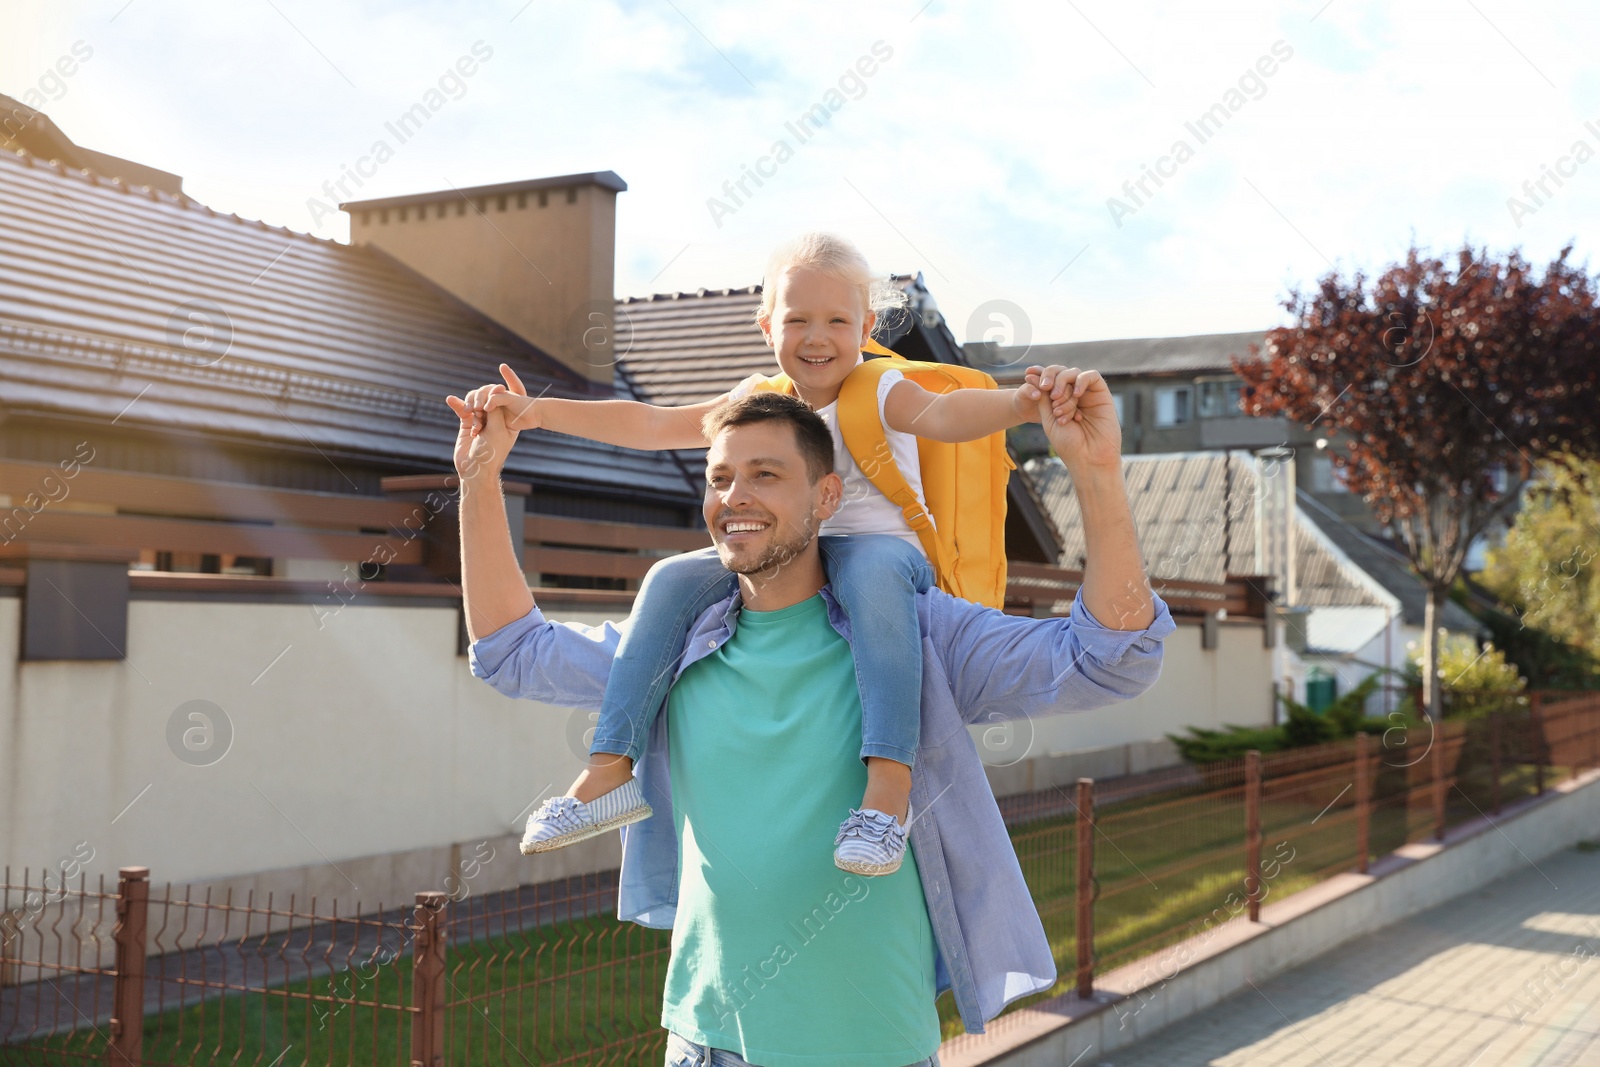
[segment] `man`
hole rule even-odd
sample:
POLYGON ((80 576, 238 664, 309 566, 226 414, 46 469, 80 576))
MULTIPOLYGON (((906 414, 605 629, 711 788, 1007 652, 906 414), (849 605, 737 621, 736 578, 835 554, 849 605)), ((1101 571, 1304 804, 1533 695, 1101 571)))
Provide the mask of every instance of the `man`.
MULTIPOLYGON (((918 601, 924 658, 923 721, 913 784, 910 850, 901 871, 868 882, 833 865, 831 831, 865 779, 857 753, 861 713, 849 649, 850 625, 831 596, 816 528, 841 502, 828 428, 802 402, 772 393, 732 401, 709 415, 705 520, 723 562, 739 576, 739 594, 704 613, 687 641, 665 713, 658 718, 636 774, 658 815, 625 830, 618 917, 674 931, 663 1006, 670 1064, 873 1067, 937 1063, 936 992, 949 986, 968 1032, 977 1032, 1010 1001, 1053 985, 1054 961, 966 724, 1095 708, 1136 695, 1155 681, 1171 616, 1147 586, 1121 476, 1120 433, 1110 395, 1098 374, 1049 368, 1036 389, 1044 428, 1075 479, 1088 543, 1084 582, 1068 619, 1021 619, 931 590, 918 601)), ((463 577, 473 672, 506 694, 563 706, 599 708, 618 630, 548 623, 533 604, 513 548, 497 479, 515 435, 477 391, 448 401, 462 419, 455 459, 461 478, 463 577)))

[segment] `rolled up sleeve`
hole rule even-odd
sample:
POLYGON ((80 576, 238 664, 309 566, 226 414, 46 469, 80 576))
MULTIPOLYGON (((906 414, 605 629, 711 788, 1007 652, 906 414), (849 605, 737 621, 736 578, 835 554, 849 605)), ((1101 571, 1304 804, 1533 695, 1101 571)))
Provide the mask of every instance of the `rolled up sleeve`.
POLYGON ((929 605, 930 634, 963 719, 970 723, 1090 710, 1136 697, 1155 683, 1160 673, 1164 639, 1176 629, 1167 606, 1158 596, 1154 601, 1155 616, 1145 629, 1128 631, 1110 629, 1099 622, 1078 597, 1065 618, 1040 619, 1014 616, 942 595, 929 605))
POLYGON ((534 700, 554 706, 598 710, 622 631, 609 621, 598 626, 550 622, 536 606, 527 615, 473 642, 467 651, 471 672, 506 696, 534 700))

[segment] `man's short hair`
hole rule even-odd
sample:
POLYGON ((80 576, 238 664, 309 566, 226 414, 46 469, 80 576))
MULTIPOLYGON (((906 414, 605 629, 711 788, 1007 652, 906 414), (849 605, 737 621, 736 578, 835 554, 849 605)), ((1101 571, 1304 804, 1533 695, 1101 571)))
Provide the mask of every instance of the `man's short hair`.
POLYGON ((702 430, 707 440, 714 440, 721 432, 734 427, 773 421, 787 422, 791 425, 800 451, 806 463, 808 480, 813 485, 825 475, 834 471, 834 446, 832 434, 827 425, 805 402, 794 396, 770 391, 757 391, 721 404, 707 413, 702 422, 702 430))

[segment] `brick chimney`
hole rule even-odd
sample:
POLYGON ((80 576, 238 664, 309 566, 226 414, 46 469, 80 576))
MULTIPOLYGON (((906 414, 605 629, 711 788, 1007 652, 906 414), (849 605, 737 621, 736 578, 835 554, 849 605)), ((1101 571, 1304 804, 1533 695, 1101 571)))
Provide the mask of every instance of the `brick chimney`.
POLYGON ((616 195, 628 187, 615 172, 605 171, 345 203, 339 206, 350 215, 352 243, 373 245, 556 358, 606 392, 611 389, 616 195))

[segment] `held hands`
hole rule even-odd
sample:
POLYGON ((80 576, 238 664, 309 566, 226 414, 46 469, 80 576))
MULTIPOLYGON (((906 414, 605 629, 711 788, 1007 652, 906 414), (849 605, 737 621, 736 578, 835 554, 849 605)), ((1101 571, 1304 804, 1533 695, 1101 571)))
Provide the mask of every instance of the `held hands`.
POLYGON ((463 480, 476 476, 497 477, 520 431, 539 427, 536 399, 528 397, 523 383, 509 366, 503 363, 499 367, 506 384, 491 384, 471 390, 464 399, 451 395, 445 401, 461 420, 454 455, 455 468, 463 480))
POLYGON ((1057 454, 1070 469, 1082 466, 1118 467, 1120 460, 1121 432, 1112 395, 1099 371, 1054 366, 1027 368, 1024 385, 1017 392, 1031 396, 1037 409, 1029 420, 1040 422, 1057 454))

